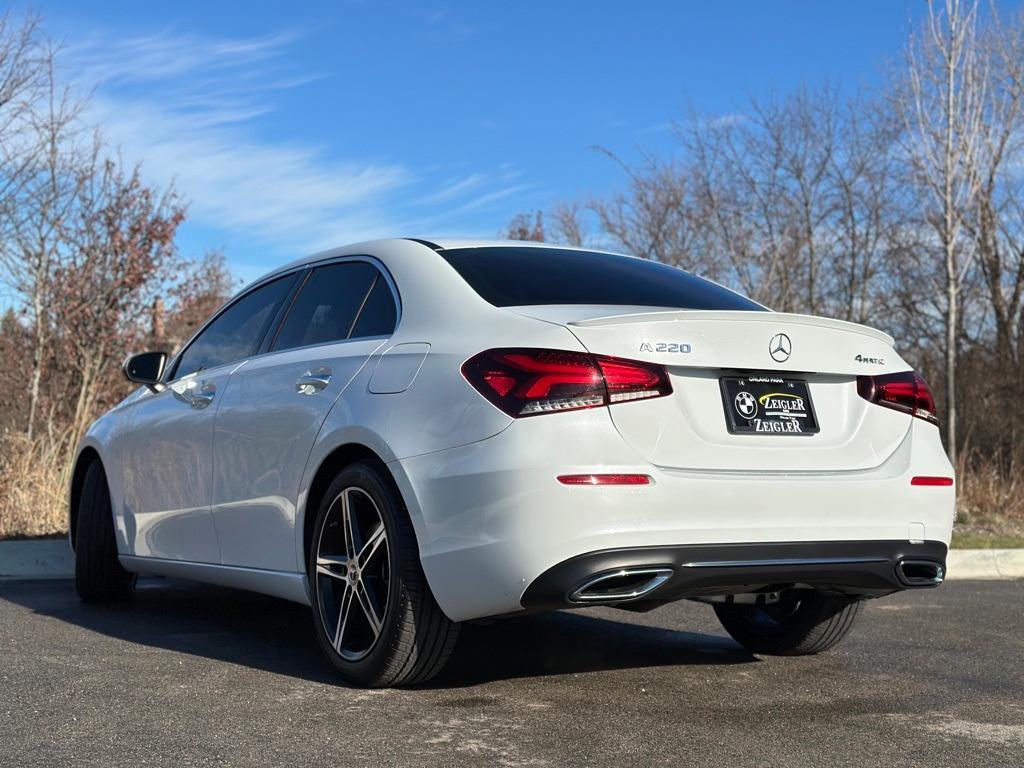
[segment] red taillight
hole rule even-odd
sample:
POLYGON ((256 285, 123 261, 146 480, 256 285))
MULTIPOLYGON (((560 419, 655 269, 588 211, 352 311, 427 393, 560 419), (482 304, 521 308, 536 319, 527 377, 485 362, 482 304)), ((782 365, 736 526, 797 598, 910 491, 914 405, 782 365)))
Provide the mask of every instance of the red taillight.
POLYGON ((596 359, 607 387, 609 402, 613 403, 659 396, 671 393, 671 386, 664 367, 633 361, 597 355, 596 359))
POLYGON ((642 474, 583 474, 579 475, 562 475, 557 478, 560 483, 567 485, 626 485, 630 486, 650 484, 650 476, 642 474))
POLYGON ((934 398, 928 385, 920 375, 912 371, 876 376, 857 376, 857 388, 860 396, 871 402, 907 413, 937 425, 937 411, 934 398))
POLYGON ((510 416, 518 417, 607 405, 632 400, 656 397, 672 393, 671 385, 664 367, 647 363, 585 353, 543 349, 493 349, 481 353, 462 364, 462 374, 487 399, 510 416))

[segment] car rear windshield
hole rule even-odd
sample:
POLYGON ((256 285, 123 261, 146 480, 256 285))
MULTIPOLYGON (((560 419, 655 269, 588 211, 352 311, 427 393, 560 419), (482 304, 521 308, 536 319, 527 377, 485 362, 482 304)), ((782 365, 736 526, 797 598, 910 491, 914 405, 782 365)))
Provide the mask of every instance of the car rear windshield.
POLYGON ((764 310, 761 306, 737 293, 677 268, 648 260, 604 253, 551 248, 509 246, 450 249, 439 252, 483 299, 498 307, 559 304, 630 305, 705 310, 764 310))

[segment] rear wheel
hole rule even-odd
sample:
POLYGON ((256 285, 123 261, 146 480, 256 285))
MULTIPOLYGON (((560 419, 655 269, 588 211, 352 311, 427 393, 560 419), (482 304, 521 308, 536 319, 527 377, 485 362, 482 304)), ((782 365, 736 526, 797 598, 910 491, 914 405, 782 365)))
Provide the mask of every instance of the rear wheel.
POLYGON ((849 632, 860 609, 861 600, 826 596, 811 590, 788 590, 782 593, 777 603, 756 605, 715 604, 714 609, 724 628, 738 642, 753 653, 768 655, 810 655, 822 652, 836 645, 849 632))
POLYGON ((347 681, 371 687, 410 685, 428 680, 440 671, 454 647, 459 627, 444 615, 429 589, 421 567, 415 536, 402 499, 383 472, 369 464, 356 464, 339 473, 325 495, 318 514, 308 561, 316 632, 323 651, 347 681))
POLYGON ((78 503, 75 548, 75 583, 78 594, 84 602, 101 602, 124 599, 130 596, 136 580, 135 575, 125 570, 119 562, 114 529, 110 494, 102 464, 97 459, 87 469, 78 503))

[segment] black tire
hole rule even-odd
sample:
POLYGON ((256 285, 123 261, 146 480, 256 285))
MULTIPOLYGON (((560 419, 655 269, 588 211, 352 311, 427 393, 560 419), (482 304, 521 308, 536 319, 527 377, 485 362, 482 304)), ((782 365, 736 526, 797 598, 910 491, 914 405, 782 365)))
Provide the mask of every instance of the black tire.
POLYGON ((848 634, 860 610, 861 600, 825 596, 818 592, 806 590, 789 590, 782 593, 779 603, 763 605, 714 604, 714 609, 723 627, 739 643, 753 653, 767 655, 811 655, 823 652, 834 646, 848 634))
POLYGON ((86 472, 78 504, 75 551, 75 582, 78 595, 85 602, 106 602, 126 599, 132 594, 136 577, 121 566, 118 557, 109 490, 102 464, 94 460, 86 472))
MULTIPOLYGON (((319 508, 307 562, 311 588, 315 631, 322 650, 346 681, 366 687, 405 686, 425 682, 439 673, 454 647, 459 626, 444 615, 429 588, 422 569, 416 537, 400 494, 384 471, 368 462, 349 466, 340 472, 327 491, 319 508), (343 492, 361 500, 364 493, 375 505, 386 534, 387 579, 384 583, 383 566, 378 565, 376 607, 381 605, 380 595, 386 595, 377 639, 364 640, 369 645, 361 658, 346 658, 333 642, 346 633, 337 629, 342 626, 340 606, 344 606, 346 590, 354 587, 343 577, 322 575, 317 569, 318 554, 327 549, 326 542, 338 535, 338 506, 343 492), (334 589, 342 591, 340 599, 334 589)), ((358 620, 365 620, 366 613, 359 614, 360 605, 354 607, 358 620)), ((359 568, 367 575, 372 568, 366 562, 359 568)), ((348 566, 340 566, 340 573, 348 573, 348 566)))

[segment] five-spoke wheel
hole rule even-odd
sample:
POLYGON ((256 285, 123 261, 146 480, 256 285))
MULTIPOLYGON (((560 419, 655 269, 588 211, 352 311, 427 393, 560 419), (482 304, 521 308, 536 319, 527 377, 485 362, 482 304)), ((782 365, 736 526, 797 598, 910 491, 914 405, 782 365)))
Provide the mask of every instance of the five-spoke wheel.
POLYGON ((356 463, 340 471, 322 498, 310 543, 308 568, 317 636, 325 653, 346 679, 362 685, 377 686, 403 685, 426 681, 440 670, 454 645, 458 626, 447 618, 436 603, 423 574, 415 534, 402 499, 385 467, 376 463, 356 463))
POLYGON ((390 576, 390 560, 388 552, 386 527, 378 507, 367 492, 355 486, 343 489, 332 501, 317 544, 316 569, 318 608, 325 626, 334 626, 332 645, 340 656, 350 662, 364 658, 379 638, 388 607, 390 576))

